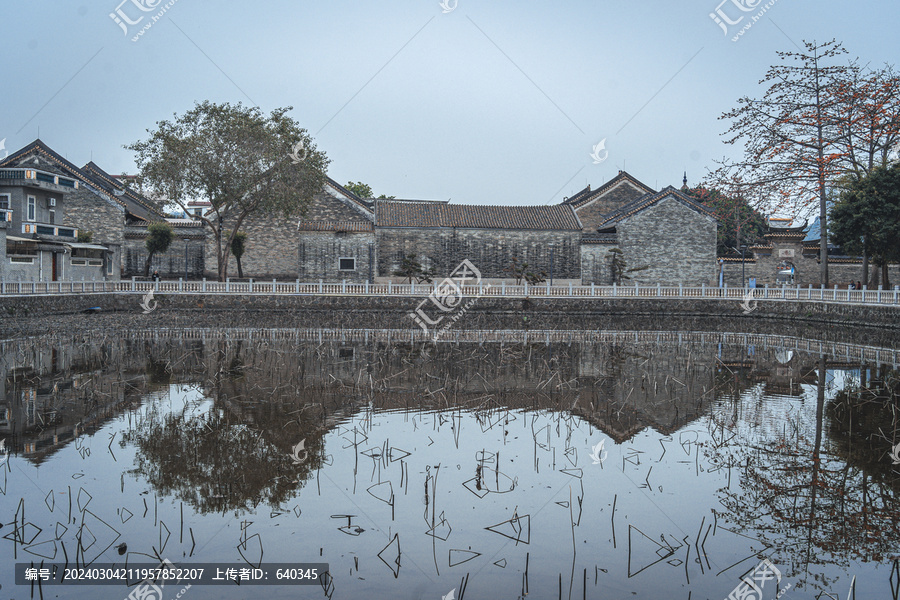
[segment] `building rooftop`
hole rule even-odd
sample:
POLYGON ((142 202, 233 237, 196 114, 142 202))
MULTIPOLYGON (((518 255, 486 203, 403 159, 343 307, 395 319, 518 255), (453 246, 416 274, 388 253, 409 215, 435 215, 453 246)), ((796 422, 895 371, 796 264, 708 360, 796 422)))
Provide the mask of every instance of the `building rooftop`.
POLYGON ((455 205, 438 203, 407 202, 391 200, 380 200, 376 202, 375 223, 377 227, 443 227, 495 229, 550 230, 582 230, 582 225, 571 205, 565 204, 546 206, 505 206, 455 205))
POLYGON ((613 227, 622 220, 653 205, 667 197, 672 196, 680 203, 697 212, 715 219, 716 218, 712 211, 702 204, 671 186, 668 186, 659 192, 647 195, 626 204, 617 210, 605 216, 603 221, 599 224, 598 229, 607 229, 613 227))

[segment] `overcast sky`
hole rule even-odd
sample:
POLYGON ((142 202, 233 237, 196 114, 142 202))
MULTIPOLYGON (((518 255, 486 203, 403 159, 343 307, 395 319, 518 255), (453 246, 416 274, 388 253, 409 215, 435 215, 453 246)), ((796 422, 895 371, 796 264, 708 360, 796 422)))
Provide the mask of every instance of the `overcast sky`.
POLYGON ((736 149, 723 143, 724 122, 717 119, 743 95, 761 96, 760 82, 779 51, 795 50, 805 40, 838 40, 862 62, 878 66, 896 59, 900 1, 772 0, 678 0, 511 1, 439 0, 358 1, 340 0, 124 0, 1 0, 3 109, 0 116, 1 157, 39 138, 80 167, 92 159, 110 173, 135 172, 134 155, 122 146, 147 136, 146 130, 203 100, 257 105, 265 112, 285 105, 331 160, 328 174, 339 182, 364 181, 378 194, 482 204, 545 204, 558 202, 590 183, 595 188, 623 169, 652 187, 680 186, 684 170, 692 186, 724 155, 735 155, 736 149), (724 31, 709 15, 718 9, 728 20, 743 20, 724 31), (732 38, 746 24, 753 23, 735 43, 732 38))

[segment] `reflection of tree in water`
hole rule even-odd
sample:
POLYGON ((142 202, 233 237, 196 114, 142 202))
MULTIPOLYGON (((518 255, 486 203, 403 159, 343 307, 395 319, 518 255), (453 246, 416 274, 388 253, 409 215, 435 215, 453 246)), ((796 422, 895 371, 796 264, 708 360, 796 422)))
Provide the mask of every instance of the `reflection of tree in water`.
MULTIPOLYGON (((799 419, 786 424, 786 434, 719 453, 717 462, 738 467, 741 479, 739 492, 723 489, 720 500, 727 510, 718 514, 719 518, 734 522, 742 529, 751 531, 771 549, 771 560, 798 574, 811 564, 848 565, 850 561, 884 561, 895 552, 900 538, 900 504, 897 479, 886 455, 898 427, 890 414, 898 399, 896 376, 891 386, 840 391, 828 407, 832 443, 828 446, 829 454, 823 454, 825 410, 825 358, 819 364, 818 390, 814 431, 803 430, 799 419)), ((831 586, 823 576, 806 584, 827 589, 831 586)))
POLYGON ((859 386, 849 387, 837 393, 826 409, 830 422, 829 432, 834 441, 835 451, 849 462, 863 468, 877 479, 894 481, 891 477, 891 462, 887 455, 893 446, 900 441, 897 437, 900 432, 900 414, 896 414, 897 402, 900 397, 900 371, 883 370, 867 382, 864 370, 859 386))
POLYGON ((214 405, 202 413, 188 416, 181 413, 162 414, 156 409, 149 411, 143 424, 134 428, 126 440, 135 443, 138 449, 135 472, 141 474, 162 495, 172 495, 192 505, 200 513, 253 510, 262 502, 279 509, 321 464, 321 436, 316 436, 313 427, 307 424, 300 428, 309 432, 305 445, 305 461, 297 466, 291 456, 292 446, 303 439, 294 419, 291 427, 283 428, 286 419, 281 411, 266 411, 272 416, 277 412, 280 417, 276 422, 258 418, 256 426, 249 426, 239 417, 214 405), (290 431, 295 440, 285 440, 283 430, 290 431))
POLYGON ((157 405, 149 409, 144 420, 125 437, 137 445, 136 470, 162 495, 173 495, 193 506, 199 513, 252 510, 263 502, 277 509, 292 496, 321 464, 322 434, 312 420, 316 410, 306 410, 317 398, 311 390, 288 399, 273 397, 272 388, 277 382, 276 371, 269 371, 264 378, 247 380, 243 358, 243 344, 239 341, 233 349, 219 348, 213 356, 215 368, 202 382, 207 395, 214 400, 204 412, 162 412, 157 405), (299 453, 300 464, 294 462, 292 450, 301 440, 305 440, 305 451, 299 453))

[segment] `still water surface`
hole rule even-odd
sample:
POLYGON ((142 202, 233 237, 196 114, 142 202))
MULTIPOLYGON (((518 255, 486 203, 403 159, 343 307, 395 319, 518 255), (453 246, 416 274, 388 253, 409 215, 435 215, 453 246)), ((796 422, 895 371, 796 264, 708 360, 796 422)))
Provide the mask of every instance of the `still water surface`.
POLYGON ((341 342, 253 336, 243 332, 208 332, 192 336, 164 334, 10 341, 0 345, 1 426, 8 454, 0 472, 0 598, 127 598, 136 588, 121 586, 15 586, 14 563, 129 564, 168 560, 179 566, 235 562, 264 568, 273 563, 328 563, 329 575, 313 586, 163 586, 163 598, 408 598, 412 599, 641 598, 724 599, 748 577, 767 598, 845 598, 853 585, 858 598, 897 598, 900 512, 898 468, 889 456, 899 427, 893 414, 898 386, 894 352, 881 362, 850 357, 872 355, 872 348, 835 356, 804 350, 803 343, 742 344, 721 336, 675 341, 640 334, 593 342, 416 344, 364 338, 341 342), (765 558, 775 569, 768 578, 753 574, 765 558))

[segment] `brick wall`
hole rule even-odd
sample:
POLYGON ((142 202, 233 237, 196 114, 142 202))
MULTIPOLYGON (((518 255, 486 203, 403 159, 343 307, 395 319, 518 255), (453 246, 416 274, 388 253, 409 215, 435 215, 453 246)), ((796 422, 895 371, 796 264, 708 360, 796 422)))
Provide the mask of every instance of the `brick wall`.
POLYGON ((626 269, 648 266, 646 270, 630 273, 631 283, 672 285, 713 285, 717 277, 716 247, 717 221, 713 218, 699 213, 681 203, 672 196, 668 196, 651 206, 619 222, 616 227, 626 269))
MULTIPOLYGON (((280 214, 251 214, 242 224, 240 230, 247 234, 242 264, 245 278, 296 280, 301 272, 319 272, 322 267, 317 258, 315 247, 321 240, 312 241, 313 248, 307 247, 306 256, 311 258, 312 264, 300 265, 301 245, 298 224, 300 220, 370 222, 361 212, 329 194, 317 193, 303 213, 287 217, 280 214)), ((217 275, 217 260, 215 235, 209 234, 206 244, 206 276, 214 279, 217 275)), ((227 252, 229 277, 238 277, 235 258, 227 252)), ((333 271, 337 272, 336 257, 333 271)), ((357 245, 356 240, 349 245, 357 245)))
POLYGON ((338 282, 345 281, 358 283, 375 280, 375 237, 373 232, 321 232, 303 231, 298 234, 299 239, 298 262, 298 276, 300 280, 309 282, 321 280, 325 282, 338 282), (340 270, 340 258, 354 258, 354 270, 340 270))
MULTIPOLYGON (((851 281, 863 283, 862 260, 852 262, 829 263, 829 288, 836 284, 842 288, 847 286, 851 281)), ((759 286, 767 285, 771 287, 778 285, 775 280, 775 266, 779 261, 755 261, 748 257, 745 269, 745 278, 755 277, 759 286)), ((793 285, 800 285, 805 288, 812 284, 817 290, 820 286, 819 273, 819 263, 815 259, 807 261, 805 258, 798 266, 798 260, 794 260, 797 276, 793 285)), ((741 261, 727 261, 724 266, 724 279, 728 286, 741 286, 742 276, 741 261)), ((900 265, 889 265, 890 285, 900 285, 900 265)), ((870 264, 870 278, 876 268, 881 269, 870 264)), ((717 267, 716 284, 718 286, 718 265, 717 267)))
POLYGON ((125 211, 123 207, 111 199, 104 198, 83 187, 67 194, 64 199, 65 209, 63 215, 62 224, 77 228, 80 232, 89 231, 93 233, 92 243, 106 245, 113 253, 107 256, 113 265, 113 273, 106 278, 113 280, 120 279, 123 260, 125 211))
MULTIPOLYGON (((198 279, 204 276, 206 261, 206 236, 208 229, 199 230, 191 228, 187 243, 183 238, 184 231, 174 227, 174 238, 168 250, 164 253, 156 253, 151 261, 150 274, 155 270, 159 272, 161 278, 174 279, 185 277, 185 261, 187 256, 187 279, 198 279)), ((128 227, 126 231, 123 270, 123 277, 143 276, 145 263, 148 253, 146 247, 146 227, 128 227)))
POLYGON ((465 258, 473 263, 485 279, 513 279, 508 269, 513 257, 529 265, 528 270, 535 272, 545 271, 549 282, 552 269, 554 284, 569 280, 579 282, 581 278, 580 231, 568 231, 438 228, 427 229, 399 228, 379 228, 376 233, 378 275, 381 281, 392 279, 399 282, 402 278, 391 276, 399 267, 404 256, 415 253, 423 266, 435 268, 438 280, 450 275, 465 258))
POLYGON ((609 253, 610 249, 617 246, 606 244, 582 244, 581 249, 582 284, 587 285, 592 283, 596 285, 609 285, 612 283, 611 260, 609 253))

